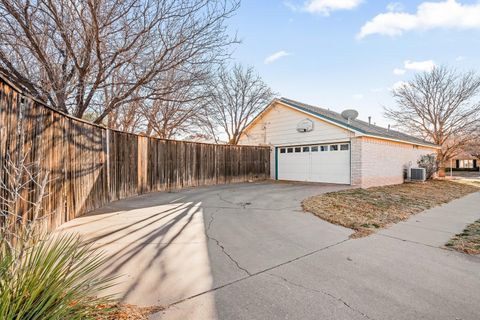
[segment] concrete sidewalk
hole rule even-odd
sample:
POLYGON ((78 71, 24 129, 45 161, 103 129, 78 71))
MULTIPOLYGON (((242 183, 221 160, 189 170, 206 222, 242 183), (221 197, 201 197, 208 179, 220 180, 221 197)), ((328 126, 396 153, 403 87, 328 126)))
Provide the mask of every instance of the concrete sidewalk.
POLYGON ((456 234, 462 232, 465 227, 480 218, 480 193, 474 193, 441 206, 435 207, 413 216, 407 220, 396 224, 386 229, 380 231, 378 234, 407 241, 419 243, 436 247, 441 247, 456 234))
POLYGON ((179 192, 151 194, 113 203, 92 215, 75 220, 61 227, 66 231, 81 232, 111 258, 103 274, 123 274, 122 283, 116 288, 122 301, 139 305, 162 305, 167 307, 164 311, 151 315, 151 319, 393 319, 449 319, 480 320, 478 301, 480 295, 480 258, 445 249, 443 245, 455 234, 480 217, 480 192, 421 213, 366 238, 350 239, 351 230, 330 224, 301 210, 301 200, 311 195, 348 188, 344 186, 278 183, 253 183, 184 190, 179 192))

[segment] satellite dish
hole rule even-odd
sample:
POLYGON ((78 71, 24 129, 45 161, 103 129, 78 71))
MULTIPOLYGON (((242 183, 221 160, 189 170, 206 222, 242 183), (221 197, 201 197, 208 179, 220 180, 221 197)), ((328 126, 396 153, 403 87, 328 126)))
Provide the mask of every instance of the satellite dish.
POLYGON ((306 118, 298 123, 297 126, 297 131, 300 132, 309 132, 313 131, 314 127, 314 124, 312 120, 306 118))
POLYGON ((341 114, 341 116, 345 119, 351 121, 349 120, 354 120, 358 117, 359 113, 355 110, 351 109, 346 109, 348 110, 344 110, 341 114))

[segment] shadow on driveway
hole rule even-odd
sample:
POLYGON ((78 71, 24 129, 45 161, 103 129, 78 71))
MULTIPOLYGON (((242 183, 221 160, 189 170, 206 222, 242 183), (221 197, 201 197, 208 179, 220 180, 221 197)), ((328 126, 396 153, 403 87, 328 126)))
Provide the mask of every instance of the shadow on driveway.
POLYGON ((442 221, 457 228, 480 215, 474 204, 480 201, 480 194, 472 194, 471 205, 465 203, 457 217, 450 214, 455 208, 455 201, 443 207, 441 212, 429 212, 415 216, 422 224, 410 221, 364 239, 348 240, 351 230, 330 224, 301 210, 301 200, 316 194, 344 189, 349 186, 291 183, 251 183, 199 188, 170 193, 157 193, 115 202, 92 214, 67 223, 61 229, 81 233, 98 248, 105 251, 109 258, 109 263, 101 273, 107 275, 124 275, 115 289, 124 302, 145 306, 162 305, 169 308, 150 317, 154 319, 456 319, 479 319, 480 312, 473 298, 480 295, 480 259, 438 248, 438 244, 454 230, 441 230, 447 233, 427 242, 424 233, 410 232, 433 225, 433 221, 442 221))

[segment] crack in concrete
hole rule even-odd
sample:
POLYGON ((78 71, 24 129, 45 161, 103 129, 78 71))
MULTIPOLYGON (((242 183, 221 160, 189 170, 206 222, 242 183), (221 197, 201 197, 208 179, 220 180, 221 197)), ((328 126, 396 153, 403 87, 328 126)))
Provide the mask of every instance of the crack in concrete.
POLYGON ((231 209, 229 210, 241 209, 237 206, 240 206, 244 209, 248 206, 249 211, 277 211, 290 210, 294 210, 298 212, 304 212, 302 208, 298 206, 293 206, 277 208, 270 208, 254 207, 250 206, 253 204, 247 202, 239 204, 234 204, 238 207, 234 207, 224 206, 226 207, 218 206, 199 206, 199 208, 206 209, 231 209))
POLYGON ((413 244, 419 245, 442 250, 449 251, 451 250, 445 247, 441 247, 428 244, 412 240, 405 239, 398 237, 380 233, 376 233, 376 235, 399 241, 406 242, 413 244))
MULTIPOLYGON (((249 275, 222 285, 196 294, 182 299, 175 302, 171 303, 165 307, 164 311, 171 307, 195 298, 221 289, 226 287, 237 283, 250 278, 251 277, 259 275, 296 261, 300 260, 309 256, 336 246, 348 241, 352 239, 348 238, 333 244, 310 252, 292 259, 284 262, 265 269, 251 274, 249 272, 249 275)), ((209 226, 211 225, 213 219, 210 219, 209 226)))
POLYGON ((240 265, 238 261, 233 258, 226 250, 224 246, 221 244, 219 240, 215 238, 210 235, 210 229, 213 222, 216 214, 220 209, 212 213, 208 224, 206 230, 206 235, 208 239, 213 240, 226 256, 235 264, 238 269, 243 271, 244 272, 249 276, 251 276, 251 273, 245 268, 240 265))
POLYGON ((341 298, 334 295, 324 290, 307 287, 289 280, 282 276, 270 273, 267 274, 269 275, 278 278, 289 284, 296 286, 309 291, 317 292, 330 297, 340 302, 346 306, 346 307, 362 316, 367 319, 373 320, 374 319, 368 316, 368 315, 357 309, 351 306, 351 305, 341 298))
POLYGON ((280 211, 292 209, 297 210, 300 212, 304 212, 304 211, 301 205, 301 199, 295 199, 292 201, 300 203, 300 205, 293 206, 289 206, 278 208, 268 208, 256 207, 252 207, 253 204, 250 201, 237 203, 232 201, 226 200, 226 199, 222 197, 221 192, 219 192, 215 194, 221 201, 234 206, 235 207, 223 207, 209 206, 201 207, 205 209, 207 208, 211 208, 216 209, 214 208, 236 209, 247 209, 247 205, 249 210, 268 211, 280 211))
POLYGON ((219 199, 224 202, 235 206, 237 208, 238 208, 238 204, 234 202, 230 201, 229 201, 225 199, 221 196, 221 193, 218 193, 216 194, 219 199))
POLYGON ((448 247, 436 246, 416 241, 404 239, 397 237, 389 235, 378 233, 374 234, 377 235, 391 239, 404 242, 410 243, 415 245, 419 245, 435 249, 437 249, 441 250, 458 254, 464 255, 470 259, 476 260, 480 261, 480 257, 474 255, 470 255, 459 252, 448 247))
MULTIPOLYGON (((293 207, 289 207, 279 208, 278 209, 274 208, 259 208, 251 207, 252 203, 248 201, 246 202, 242 202, 238 203, 224 199, 221 194, 222 193, 216 193, 217 197, 222 201, 228 204, 235 206, 234 208, 228 207, 226 208, 231 209, 239 209, 239 208, 243 209, 247 209, 247 207, 251 210, 262 210, 269 211, 278 210, 282 210, 294 208, 298 208, 298 206, 293 207)), ((202 207, 205 208, 217 208, 215 207, 202 207)))

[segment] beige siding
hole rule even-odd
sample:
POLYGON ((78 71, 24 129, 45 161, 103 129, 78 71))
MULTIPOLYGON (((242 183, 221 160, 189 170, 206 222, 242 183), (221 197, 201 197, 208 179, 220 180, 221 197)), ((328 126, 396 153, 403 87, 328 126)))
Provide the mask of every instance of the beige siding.
POLYGON ((348 141, 353 134, 349 131, 315 118, 312 116, 277 103, 259 119, 255 123, 240 139, 240 144, 251 145, 270 145, 274 146, 331 142, 348 141), (314 122, 314 131, 303 133, 297 131, 297 124, 307 118, 314 122))
POLYGON ((415 146, 410 144, 367 137, 355 136, 355 133, 278 103, 276 103, 256 121, 240 139, 240 144, 251 145, 271 145, 271 177, 275 179, 275 146, 318 144, 334 142, 351 141, 351 184, 362 187, 368 187, 403 183, 403 169, 410 166, 417 166, 417 162, 421 155, 437 152, 434 148, 415 146), (314 131, 306 133, 296 132, 297 124, 307 118, 314 122, 314 131))
POLYGON ((352 170, 352 182, 365 188, 369 187, 403 183, 403 172, 404 168, 413 167, 417 167, 417 162, 421 156, 426 154, 435 153, 436 149, 420 147, 402 143, 398 143, 384 140, 369 138, 358 138, 352 141, 352 167, 357 169, 352 170))
POLYGON ((276 169, 275 152, 275 148, 273 147, 271 147, 270 154, 270 175, 271 179, 275 179, 276 177, 276 169))

